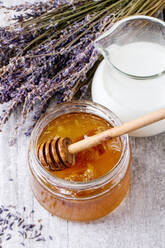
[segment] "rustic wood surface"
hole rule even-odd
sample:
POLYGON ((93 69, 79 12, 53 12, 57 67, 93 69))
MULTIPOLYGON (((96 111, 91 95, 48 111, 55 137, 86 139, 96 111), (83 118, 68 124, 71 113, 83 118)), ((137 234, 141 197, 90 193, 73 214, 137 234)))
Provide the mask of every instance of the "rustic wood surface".
MULTIPOLYGON (((133 156, 132 169, 132 182, 130 191, 128 195, 121 205, 113 212, 107 216, 99 220, 86 223, 74 223, 52 216, 44 209, 43 209, 35 199, 31 191, 29 181, 27 161, 27 151, 29 139, 22 134, 18 138, 17 143, 13 146, 9 148, 8 141, 11 136, 14 124, 17 120, 19 114, 19 110, 18 113, 13 115, 6 126, 4 132, 0 134, 0 204, 8 205, 11 204, 16 205, 17 209, 24 214, 22 210, 25 205, 27 213, 34 209, 34 214, 31 218, 31 222, 36 222, 42 218, 43 229, 43 233, 46 237, 50 234, 53 238, 52 242, 48 238, 46 242, 37 242, 30 240, 25 240, 25 247, 30 248, 113 248, 165 248, 165 133, 154 137, 144 138, 131 138, 133 156)), ((2 247, 9 248, 13 248, 21 247, 19 241, 18 235, 13 233, 14 238, 11 241, 2 243, 2 247)), ((7 3, 11 1, 3 1, 7 3)))

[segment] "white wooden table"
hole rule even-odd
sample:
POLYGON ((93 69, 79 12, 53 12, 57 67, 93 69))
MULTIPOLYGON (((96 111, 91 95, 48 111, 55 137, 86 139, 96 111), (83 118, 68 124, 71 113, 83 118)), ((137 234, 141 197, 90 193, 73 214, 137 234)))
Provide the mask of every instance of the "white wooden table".
MULTIPOLYGON (((131 138, 133 155, 132 172, 132 183, 130 193, 121 205, 113 212, 107 216, 97 221, 85 223, 74 223, 51 216, 47 211, 40 206, 33 196, 29 183, 27 161, 27 151, 29 139, 23 135, 19 137, 16 144, 12 147, 8 147, 8 140, 13 129, 13 125, 17 119, 17 114, 13 114, 4 131, 0 136, 0 204, 9 205, 9 204, 16 205, 17 209, 24 215, 23 208, 25 205, 27 213, 34 209, 34 213, 31 217, 31 222, 36 222, 40 219, 42 219, 43 228, 42 232, 46 237, 50 234, 54 240, 47 239, 47 242, 37 242, 30 240, 25 240, 25 247, 30 248, 109 248, 165 248, 165 133, 154 137, 146 138, 131 138)), ((13 248, 21 247, 19 240, 18 235, 13 233, 13 238, 8 242, 2 242, 2 248, 13 248)))

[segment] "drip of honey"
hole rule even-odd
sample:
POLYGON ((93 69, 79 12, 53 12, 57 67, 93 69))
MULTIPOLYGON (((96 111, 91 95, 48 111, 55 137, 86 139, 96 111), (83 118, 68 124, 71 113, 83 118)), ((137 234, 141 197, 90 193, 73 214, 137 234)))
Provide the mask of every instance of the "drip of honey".
MULTIPOLYGON (((76 162, 71 168, 67 168, 61 171, 53 171, 46 168, 51 173, 55 176, 70 181, 82 182, 86 182, 100 177, 106 175, 116 164, 120 159, 122 151, 122 145, 121 138, 117 137, 103 143, 90 149, 80 152, 76 156, 76 162)), ((38 142, 38 146, 42 143, 57 136, 70 138, 74 142, 81 140, 87 137, 101 132, 112 127, 109 123, 100 117, 92 114, 86 113, 69 113, 56 118, 47 125, 42 132, 39 138, 38 142)))

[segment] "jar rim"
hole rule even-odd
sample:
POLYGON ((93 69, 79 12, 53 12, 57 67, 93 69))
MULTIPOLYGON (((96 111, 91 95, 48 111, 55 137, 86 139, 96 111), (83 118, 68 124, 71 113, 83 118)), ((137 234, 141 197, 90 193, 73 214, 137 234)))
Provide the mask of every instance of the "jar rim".
MULTIPOLYGON (((156 23, 162 25, 164 29, 165 27, 165 22, 157 18, 149 16, 141 15, 135 15, 127 17, 126 17, 121 20, 117 21, 111 28, 111 29, 107 31, 102 35, 95 40, 95 45, 96 49, 101 50, 102 50, 98 44, 100 40, 101 40, 107 36, 108 35, 112 34, 114 30, 118 28, 118 27, 124 23, 129 22, 127 21, 142 20, 147 20, 153 23, 156 23)), ((114 64, 111 60, 112 59, 108 59, 108 61, 113 67, 116 70, 120 73, 124 75, 126 77, 132 78, 138 80, 145 80, 157 78, 165 74, 165 69, 157 73, 150 75, 144 76, 136 75, 129 73, 125 72, 115 65, 114 64)), ((106 51, 104 51, 104 52, 106 56, 106 51)))
MULTIPOLYGON (((73 101, 59 104, 47 111, 38 121, 32 132, 29 145, 28 153, 29 159, 31 158, 33 161, 33 167, 29 165, 32 170, 35 171, 35 175, 37 174, 41 178, 47 179, 45 180, 52 184, 51 185, 74 190, 74 189, 79 190, 85 190, 93 187, 96 188, 100 186, 101 185, 105 185, 108 181, 112 180, 122 167, 122 163, 120 162, 124 162, 124 158, 129 148, 129 141, 128 134, 122 135, 122 153, 119 160, 118 161, 115 165, 107 174, 103 176, 87 182, 78 182, 68 181, 64 179, 57 177, 53 175, 42 166, 41 162, 38 160, 37 155, 37 149, 35 149, 39 137, 43 129, 50 121, 44 125, 44 126, 41 131, 40 129, 41 127, 42 122, 47 118, 47 116, 52 114, 56 111, 62 111, 62 115, 65 108, 71 106, 77 107, 79 106, 92 107, 96 109, 98 109, 104 113, 109 114, 109 115, 112 119, 113 120, 115 125, 120 125, 121 123, 120 119, 110 110, 107 108, 97 103, 95 103, 91 101, 86 101, 75 100, 77 101, 73 101), (38 132, 40 130, 40 134, 38 132)), ((73 112, 69 112, 67 113, 71 113, 73 112)), ((99 116, 98 114, 95 115, 99 116)))

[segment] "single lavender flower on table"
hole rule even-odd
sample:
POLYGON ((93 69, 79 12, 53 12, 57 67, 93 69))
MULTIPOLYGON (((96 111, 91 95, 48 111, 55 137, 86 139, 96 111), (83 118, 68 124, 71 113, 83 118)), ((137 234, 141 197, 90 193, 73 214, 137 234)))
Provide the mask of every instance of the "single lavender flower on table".
POLYGON ((53 240, 53 237, 49 234, 45 236, 43 236, 43 232, 44 226, 41 219, 40 222, 36 221, 31 223, 31 219, 32 219, 34 214, 34 210, 30 210, 32 211, 30 213, 26 211, 26 207, 24 205, 23 210, 23 211, 18 212, 16 206, 8 205, 0 205, 0 240, 1 240, 0 244, 4 247, 6 247, 7 243, 12 242, 17 238, 17 242, 19 242, 22 246, 26 246, 27 242, 31 241, 36 242, 44 242, 48 240, 53 240))

